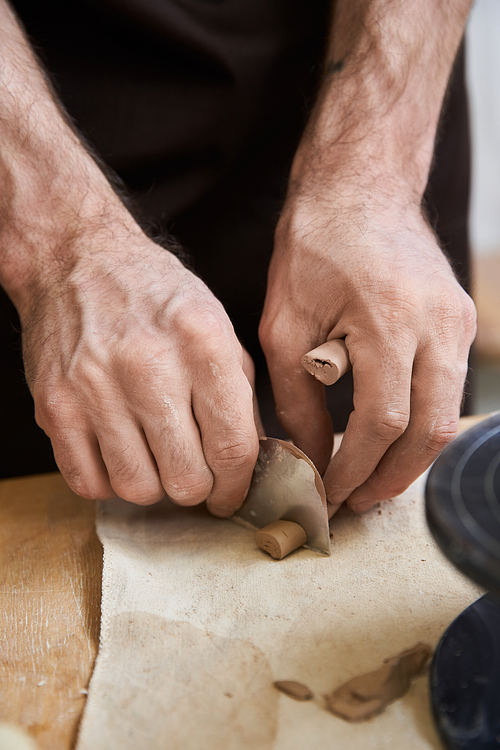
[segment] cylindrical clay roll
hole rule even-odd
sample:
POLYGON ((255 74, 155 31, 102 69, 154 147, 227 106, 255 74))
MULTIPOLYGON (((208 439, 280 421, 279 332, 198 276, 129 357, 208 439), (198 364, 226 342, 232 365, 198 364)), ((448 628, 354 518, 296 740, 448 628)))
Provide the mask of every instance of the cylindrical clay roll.
POLYGON ((301 360, 301 364, 304 369, 325 385, 332 385, 351 368, 348 351, 345 344, 344 339, 332 339, 317 347, 304 355, 301 360))
POLYGON ((293 551, 306 543, 307 537, 303 528, 297 523, 290 521, 281 520, 270 524, 255 533, 255 540, 258 546, 275 559, 282 559, 293 551))

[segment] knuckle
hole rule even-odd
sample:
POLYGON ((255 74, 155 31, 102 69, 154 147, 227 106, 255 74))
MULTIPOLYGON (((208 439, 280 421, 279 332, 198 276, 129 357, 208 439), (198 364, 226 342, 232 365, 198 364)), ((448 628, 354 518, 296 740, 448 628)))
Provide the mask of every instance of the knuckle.
POLYGON ((206 499, 212 487, 213 479, 210 471, 204 461, 203 454, 193 450, 192 446, 182 440, 168 441, 169 448, 168 453, 163 455, 163 462, 157 459, 162 483, 165 491, 171 500, 180 505, 193 505, 201 502, 206 499))
MULTIPOLYGON (((125 347, 121 342, 110 347, 109 360, 115 371, 114 375, 124 374, 131 379, 147 375, 153 366, 160 363, 165 351, 165 343, 148 331, 141 332, 141 336, 136 338, 130 337, 125 347)), ((106 386, 106 380, 101 372, 94 372, 92 376, 92 384, 94 388, 101 385, 106 386)), ((86 377, 90 381, 89 372, 86 377)))
POLYGON ((113 458, 106 457, 106 463, 109 464, 108 468, 110 480, 114 483, 126 486, 130 484, 132 485, 140 483, 141 479, 141 475, 143 467, 137 460, 131 460, 128 450, 121 455, 115 454, 113 458))
POLYGON ((217 450, 209 452, 209 464, 217 471, 236 471, 244 469, 254 465, 257 459, 259 442, 241 437, 225 445, 219 446, 217 450))
POLYGON ((60 426, 64 426, 73 423, 75 416, 74 411, 57 392, 50 392, 42 397, 35 395, 35 418, 38 425, 48 433, 53 431, 60 426))
POLYGON ((275 245, 285 247, 293 242, 294 244, 311 242, 311 237, 314 237, 314 232, 322 224, 326 223, 323 217, 318 214, 317 210, 310 205, 308 201, 301 201, 298 205, 296 204, 292 210, 284 210, 281 215, 275 230, 275 245))
POLYGON ((118 496, 128 502, 139 505, 149 505, 159 501, 165 496, 163 490, 158 488, 158 481, 144 479, 134 484, 123 485, 111 479, 112 486, 118 496))
POLYGON ((74 493, 86 499, 95 499, 91 497, 92 492, 92 488, 82 475, 81 471, 73 467, 65 465, 62 461, 58 461, 58 466, 68 486, 74 493))
POLYGON ((242 349, 231 324, 225 313, 221 314, 216 310, 203 310, 199 313, 191 312, 189 320, 183 320, 179 325, 178 333, 181 346, 183 360, 188 369, 193 366, 193 360, 209 368, 214 375, 223 373, 226 368, 235 365, 241 366, 242 358, 242 349))
POLYGON ((409 413, 389 410, 386 410, 378 414, 373 415, 371 419, 371 433, 374 439, 381 442, 393 442, 404 433, 408 426, 409 422, 409 413))
POLYGON ((457 296, 455 291, 451 294, 443 294, 436 302, 434 313, 435 319, 441 322, 441 327, 446 331, 455 332, 459 331, 465 334, 472 341, 476 332, 477 322, 477 314, 475 306, 472 300, 466 292, 459 288, 457 296))
POLYGON ((67 485, 76 495, 89 500, 107 500, 115 495, 110 485, 106 472, 100 470, 93 465, 92 461, 84 460, 83 456, 87 456, 86 445, 88 434, 83 430, 79 432, 68 432, 58 428, 50 436, 49 431, 45 428, 51 438, 55 461, 67 485))
POLYGON ((393 289, 384 289, 384 298, 380 313, 374 308, 366 311, 366 316, 370 321, 370 325, 376 333, 380 340, 386 345, 390 344, 395 333, 401 337, 407 332, 413 332, 415 326, 415 322, 421 314, 419 306, 417 302, 400 298, 400 291, 398 287, 393 289))
POLYGON ((202 502, 209 496, 213 483, 212 477, 204 472, 203 474, 199 473, 194 473, 172 476, 163 482, 164 489, 171 500, 180 505, 194 505, 202 502))
POLYGON ((164 495, 157 476, 152 474, 149 468, 136 460, 131 460, 129 450, 119 454, 115 453, 111 461, 106 456, 110 483, 113 489, 118 496, 127 501, 139 505, 148 505, 159 501, 164 495))
POLYGON ((458 433, 458 419, 433 426, 426 436, 424 442, 425 449, 432 454, 438 454, 455 439, 458 433))
POLYGON ((184 335, 189 337, 202 338, 206 341, 208 346, 210 342, 218 342, 226 338, 230 329, 229 322, 222 310, 219 310, 215 303, 208 306, 201 305, 195 306, 189 309, 183 310, 181 318, 178 320, 178 324, 184 335))
POLYGON ((113 494, 107 481, 101 478, 91 476, 83 471, 78 465, 71 464, 62 460, 57 460, 56 456, 58 466, 69 488, 77 495, 88 500, 106 500, 111 498, 113 494))

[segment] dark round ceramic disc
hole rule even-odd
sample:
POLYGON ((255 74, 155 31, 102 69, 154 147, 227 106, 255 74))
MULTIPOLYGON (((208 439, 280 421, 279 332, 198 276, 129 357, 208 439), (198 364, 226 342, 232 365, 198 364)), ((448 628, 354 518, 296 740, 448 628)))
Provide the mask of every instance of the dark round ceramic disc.
POLYGON ((496 414, 462 434, 444 450, 431 469, 426 486, 426 510, 429 527, 435 539, 447 557, 463 572, 500 599, 500 414, 496 414))
POLYGON ((500 604, 486 596, 478 600, 457 617, 444 634, 436 650, 431 669, 431 699, 435 722, 446 747, 452 750, 491 750, 500 748, 500 604))

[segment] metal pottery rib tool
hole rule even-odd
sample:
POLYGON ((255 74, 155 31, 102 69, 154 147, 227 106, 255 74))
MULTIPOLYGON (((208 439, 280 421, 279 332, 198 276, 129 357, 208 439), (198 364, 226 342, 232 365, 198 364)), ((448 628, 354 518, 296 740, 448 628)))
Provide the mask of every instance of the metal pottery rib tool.
MULTIPOLYGON (((271 538, 265 543, 278 545, 287 554, 300 545, 324 555, 330 555, 330 540, 325 489, 320 475, 313 463, 306 455, 292 444, 275 438, 262 438, 260 442, 260 448, 250 487, 244 503, 231 519, 238 524, 266 534, 266 527, 273 526, 268 532, 271 538), (292 522, 303 530, 302 539, 297 528, 276 522, 292 522), (291 533, 297 534, 297 541, 294 547, 290 538, 291 533)), ((329 385, 335 382, 351 367, 343 339, 334 339, 307 353, 301 360, 302 366, 322 382, 329 385)), ((280 553, 274 554, 270 548, 258 543, 275 558, 280 553)))

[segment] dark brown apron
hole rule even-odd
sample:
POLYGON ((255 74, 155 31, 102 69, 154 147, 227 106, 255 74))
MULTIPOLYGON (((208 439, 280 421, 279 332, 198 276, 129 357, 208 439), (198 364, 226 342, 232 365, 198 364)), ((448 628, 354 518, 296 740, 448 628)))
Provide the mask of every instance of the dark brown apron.
MULTIPOLYGON (((283 200, 289 166, 317 89, 328 26, 329 1, 319 0, 183 0, 17 0, 13 3, 54 82, 64 105, 101 158, 121 177, 139 208, 143 222, 161 231, 170 230, 192 255, 192 265, 226 307, 238 334, 256 360, 259 396, 268 434, 283 434, 275 418, 264 359, 257 340, 257 328, 265 291, 267 266, 272 249, 274 227, 283 200)), ((443 117, 434 168, 426 195, 429 214, 463 284, 469 285, 467 222, 469 178, 469 138, 462 51, 458 58, 443 117)), ((33 402, 23 379, 17 315, 4 294, 0 301, 0 476, 13 476, 54 470, 50 443, 33 420, 33 402)), ((352 407, 348 377, 328 391, 337 431, 343 429, 352 407)))

